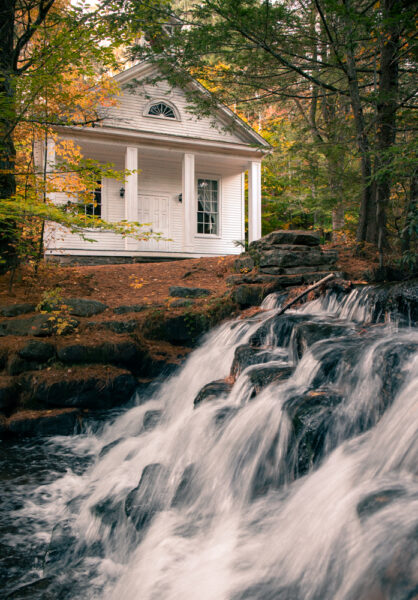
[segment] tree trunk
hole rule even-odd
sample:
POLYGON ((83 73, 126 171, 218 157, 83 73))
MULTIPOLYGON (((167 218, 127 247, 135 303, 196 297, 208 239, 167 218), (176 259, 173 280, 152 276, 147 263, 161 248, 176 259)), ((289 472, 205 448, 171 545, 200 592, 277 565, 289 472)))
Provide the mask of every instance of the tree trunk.
MULTIPOLYGON (((13 76, 13 56, 15 0, 0 0, 0 14, 2 18, 2 24, 0 40, 0 171, 0 200, 9 199, 14 195, 16 190, 15 171, 15 161, 16 153, 12 136, 15 113, 15 94, 13 76)), ((15 264, 16 256, 15 244, 16 240, 16 225, 11 218, 2 223, 2 234, 0 244, 0 272, 5 271, 15 264)))
POLYGON ((403 255, 412 250, 410 245, 417 241, 413 231, 413 225, 417 220, 417 210, 418 188, 418 176, 415 172, 411 178, 409 198, 405 218, 404 226, 401 235, 401 251, 403 255))
POLYGON ((348 81, 351 105, 353 113, 356 131, 357 145, 361 159, 361 171, 363 188, 359 214, 359 221, 357 231, 357 242, 361 243, 366 241, 377 245, 377 233, 375 203, 375 198, 373 193, 372 176, 372 166, 370 154, 370 146, 366 131, 364 115, 360 95, 354 51, 354 41, 351 5, 350 0, 343 0, 346 9, 345 18, 345 22, 348 34, 345 51, 346 57, 346 73, 348 81))
POLYGON ((378 244, 381 266, 383 266, 383 250, 387 246, 386 231, 386 210, 389 202, 391 189, 391 175, 390 170, 392 161, 391 149, 395 142, 396 132, 396 114, 398 98, 398 54, 400 37, 398 19, 400 6, 397 0, 383 0, 382 9, 382 16, 383 26, 380 57, 380 68, 379 89, 377 105, 377 182, 376 186, 377 195, 376 217, 378 234, 378 244))

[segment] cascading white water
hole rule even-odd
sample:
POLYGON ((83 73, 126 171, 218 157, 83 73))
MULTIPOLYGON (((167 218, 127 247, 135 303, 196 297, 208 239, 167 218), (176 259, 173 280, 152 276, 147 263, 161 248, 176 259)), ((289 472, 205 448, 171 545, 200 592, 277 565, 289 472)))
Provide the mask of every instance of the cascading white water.
POLYGON ((163 383, 145 403, 134 406, 98 432, 50 441, 52 452, 56 444, 74 456, 88 455, 93 464, 79 476, 71 469, 62 477, 36 488, 13 513, 18 522, 31 518, 34 536, 48 541, 54 528, 44 566, 30 573, 45 582, 41 598, 131 600, 408 600, 417 592, 418 579, 412 552, 418 529, 417 433, 418 377, 418 331, 390 326, 358 326, 355 322, 367 320, 362 295, 337 302, 333 299, 306 305, 275 319, 274 298, 266 300, 267 312, 220 326, 193 352, 180 372, 163 383), (256 360, 243 365, 231 393, 224 392, 194 407, 193 402, 202 386, 228 376, 237 347, 251 342, 256 360), (300 339, 322 328, 322 337, 306 349, 300 339), (273 378, 256 388, 254 374, 273 374, 273 378), (293 368, 292 376, 279 377, 283 369, 293 368))

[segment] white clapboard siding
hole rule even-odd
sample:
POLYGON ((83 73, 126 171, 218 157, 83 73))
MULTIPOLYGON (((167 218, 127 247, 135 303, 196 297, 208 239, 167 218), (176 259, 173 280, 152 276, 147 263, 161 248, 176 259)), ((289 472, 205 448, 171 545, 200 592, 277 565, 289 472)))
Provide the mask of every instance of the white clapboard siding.
MULTIPOLYGON (((220 181, 220 227, 219 236, 215 237, 194 235, 194 251, 199 253, 226 254, 238 254, 242 252, 242 248, 233 243, 242 239, 243 235, 243 219, 244 219, 242 203, 242 177, 239 173, 238 175, 223 176, 220 181)), ((196 229, 196 215, 194 219, 196 229)))
POLYGON ((214 119, 207 117, 199 118, 186 109, 188 102, 183 91, 178 89, 171 90, 168 84, 161 82, 153 86, 138 86, 134 89, 122 89, 122 93, 117 99, 118 106, 107 108, 105 112, 106 117, 103 122, 103 126, 113 126, 143 131, 184 136, 190 138, 204 139, 238 143, 243 143, 243 137, 236 132, 225 129, 224 125, 218 121, 214 124, 214 119), (144 116, 144 111, 152 99, 161 100, 166 100, 174 105, 180 116, 178 120, 148 116, 144 116))
POLYGON ((102 213, 103 219, 109 222, 118 222, 125 219, 125 200, 120 194, 120 189, 124 186, 123 182, 113 179, 108 178, 103 180, 102 185, 102 213))

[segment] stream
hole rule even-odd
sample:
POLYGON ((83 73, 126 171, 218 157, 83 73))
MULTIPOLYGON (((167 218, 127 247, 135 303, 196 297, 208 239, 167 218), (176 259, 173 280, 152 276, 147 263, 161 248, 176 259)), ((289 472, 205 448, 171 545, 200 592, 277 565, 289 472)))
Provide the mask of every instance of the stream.
POLYGON ((79 435, 3 442, 0 446, 0 473, 2 488, 0 511, 0 598, 21 600, 411 600, 418 598, 418 332, 404 320, 388 316, 385 323, 376 323, 366 287, 342 296, 332 293, 277 317, 281 295, 271 295, 263 303, 264 312, 223 324, 210 333, 176 373, 133 399, 129 407, 92 418, 79 435), (236 378, 233 387, 228 378, 232 370, 236 378))

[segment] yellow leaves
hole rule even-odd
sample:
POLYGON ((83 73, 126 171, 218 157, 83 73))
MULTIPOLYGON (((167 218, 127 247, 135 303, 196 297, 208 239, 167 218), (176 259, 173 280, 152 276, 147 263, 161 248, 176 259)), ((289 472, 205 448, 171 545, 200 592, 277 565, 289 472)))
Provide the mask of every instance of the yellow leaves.
POLYGON ((133 281, 128 285, 134 289, 141 289, 146 283, 143 278, 139 278, 139 277, 135 275, 131 275, 130 278, 133 281))

